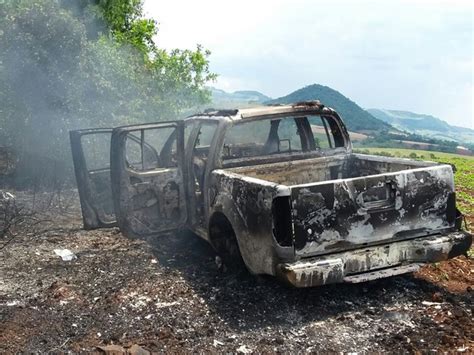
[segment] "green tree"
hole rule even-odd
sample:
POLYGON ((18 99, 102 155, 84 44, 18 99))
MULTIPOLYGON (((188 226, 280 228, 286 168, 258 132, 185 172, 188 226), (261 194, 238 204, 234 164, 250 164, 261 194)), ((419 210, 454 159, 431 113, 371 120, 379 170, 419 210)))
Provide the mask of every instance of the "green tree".
POLYGON ((13 145, 25 162, 25 156, 34 155, 34 161, 40 161, 37 156, 53 160, 60 165, 71 166, 67 130, 79 128, 113 126, 137 122, 148 122, 175 118, 197 105, 201 106, 209 101, 210 95, 204 86, 207 82, 214 79, 215 75, 209 71, 209 52, 198 46, 195 51, 181 50, 165 51, 155 46, 156 25, 153 20, 142 18, 141 0, 79 0, 73 4, 68 0, 4 0, 0 5, 0 42, 2 46, 0 53, 0 97, 2 104, 0 111, 0 145, 13 145))
POLYGON ((155 20, 143 18, 142 4, 142 0, 91 0, 99 9, 99 16, 103 18, 109 29, 112 36, 121 42, 126 42, 131 44, 143 52, 146 53, 156 48, 153 38, 157 31, 155 20))

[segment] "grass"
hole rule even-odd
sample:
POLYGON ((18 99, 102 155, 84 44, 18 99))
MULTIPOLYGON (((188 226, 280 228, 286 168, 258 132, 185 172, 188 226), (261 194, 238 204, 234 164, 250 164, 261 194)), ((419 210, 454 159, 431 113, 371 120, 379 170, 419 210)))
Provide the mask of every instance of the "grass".
POLYGON ((362 153, 398 157, 435 161, 437 162, 453 164, 456 168, 455 178, 456 192, 458 207, 469 220, 474 224, 474 157, 448 153, 419 150, 395 148, 366 148, 362 149, 354 149, 355 152, 362 153))

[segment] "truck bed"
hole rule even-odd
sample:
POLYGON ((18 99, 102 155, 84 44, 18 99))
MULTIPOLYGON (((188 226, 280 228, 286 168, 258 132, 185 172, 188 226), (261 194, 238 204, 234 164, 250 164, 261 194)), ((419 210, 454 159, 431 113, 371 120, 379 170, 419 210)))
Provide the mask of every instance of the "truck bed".
MULTIPOLYGON (((438 234, 454 228, 457 220, 452 166, 430 162, 356 154, 344 155, 232 168, 223 170, 249 185, 244 190, 258 190, 258 186, 273 186, 279 191, 274 198, 272 211, 273 221, 273 233, 281 238, 287 246, 293 245, 296 256, 303 257, 321 255, 386 243, 438 234)), ((259 200, 251 203, 260 204, 259 200)))
POLYGON ((248 166, 226 169, 227 171, 272 182, 278 184, 290 186, 339 179, 354 178, 400 171, 438 165, 434 162, 418 161, 407 159, 357 154, 338 156, 328 157, 321 157, 309 159, 248 166))

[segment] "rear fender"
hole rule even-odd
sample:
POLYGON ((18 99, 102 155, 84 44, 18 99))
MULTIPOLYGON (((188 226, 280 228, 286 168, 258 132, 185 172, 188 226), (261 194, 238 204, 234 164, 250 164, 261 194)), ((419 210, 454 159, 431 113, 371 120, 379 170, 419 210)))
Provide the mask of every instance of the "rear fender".
POLYGON ((223 214, 229 221, 235 233, 240 252, 246 266, 252 274, 272 273, 272 263, 261 262, 268 259, 263 251, 270 248, 269 246, 262 245, 262 241, 266 239, 261 236, 255 235, 250 236, 248 232, 247 223, 248 223, 233 201, 231 196, 225 194, 221 194, 216 197, 215 203, 212 208, 210 213, 211 219, 213 214, 219 212, 223 214))

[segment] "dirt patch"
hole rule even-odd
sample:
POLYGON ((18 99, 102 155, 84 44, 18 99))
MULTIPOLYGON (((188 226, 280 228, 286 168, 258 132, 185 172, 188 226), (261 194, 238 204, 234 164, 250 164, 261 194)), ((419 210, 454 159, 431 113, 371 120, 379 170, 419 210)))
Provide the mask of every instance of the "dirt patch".
MULTIPOLYGON (((459 293, 474 293, 474 264, 473 260, 474 252, 474 246, 468 252, 468 256, 462 256, 440 263, 433 264, 425 266, 417 273, 415 275, 420 278, 444 288, 450 292, 459 293)), ((470 215, 465 215, 465 223, 462 223, 470 233, 474 233, 474 217, 471 213, 470 215)))
POLYGON ((473 293, 460 286, 472 280, 456 268, 473 270, 473 259, 462 258, 426 268, 416 276, 409 275, 355 285, 338 285, 307 289, 289 288, 271 279, 221 272, 216 264, 214 253, 207 243, 190 233, 164 235, 146 240, 128 240, 116 229, 82 231, 79 207, 75 204, 65 212, 54 207, 43 213, 50 217, 33 230, 17 236, 0 254, 0 352, 90 351, 113 343, 127 349, 136 344, 149 351, 172 352, 311 352, 389 351, 428 352, 433 350, 474 351, 474 336, 472 326, 473 293), (68 248, 77 258, 64 262, 53 250, 68 248), (456 288, 437 279, 442 272, 447 272, 451 280, 457 280, 456 288))
POLYGON ((470 292, 474 292, 474 266, 471 258, 461 256, 454 259, 443 262, 425 266, 416 275, 416 276, 438 285, 446 289, 451 292, 459 293, 470 292))

